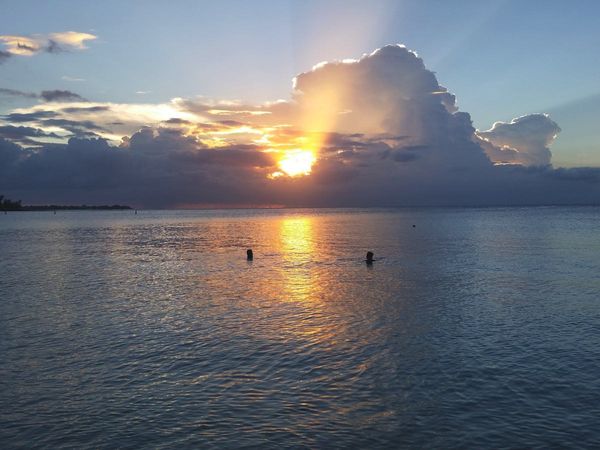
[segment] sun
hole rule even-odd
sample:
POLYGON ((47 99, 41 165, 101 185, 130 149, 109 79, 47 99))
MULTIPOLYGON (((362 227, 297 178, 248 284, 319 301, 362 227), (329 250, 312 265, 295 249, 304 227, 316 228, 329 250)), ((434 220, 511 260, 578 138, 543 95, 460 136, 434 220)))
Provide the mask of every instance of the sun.
POLYGON ((289 176, 293 177, 311 174, 310 173, 313 165, 316 159, 312 151, 303 149, 291 149, 284 152, 282 159, 279 160, 278 164, 280 169, 289 176))

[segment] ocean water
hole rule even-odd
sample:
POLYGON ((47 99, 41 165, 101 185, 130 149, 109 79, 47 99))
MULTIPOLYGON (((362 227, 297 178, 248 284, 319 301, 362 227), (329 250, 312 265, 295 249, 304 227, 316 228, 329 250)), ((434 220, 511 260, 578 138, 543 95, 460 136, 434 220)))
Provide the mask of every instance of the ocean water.
POLYGON ((140 211, 11 213, 0 216, 0 448, 157 448, 598 448, 600 444, 600 208, 538 208, 339 210, 140 211), (363 258, 370 249, 378 260, 368 267, 363 258), (254 249, 254 261, 246 262, 246 248, 254 249))

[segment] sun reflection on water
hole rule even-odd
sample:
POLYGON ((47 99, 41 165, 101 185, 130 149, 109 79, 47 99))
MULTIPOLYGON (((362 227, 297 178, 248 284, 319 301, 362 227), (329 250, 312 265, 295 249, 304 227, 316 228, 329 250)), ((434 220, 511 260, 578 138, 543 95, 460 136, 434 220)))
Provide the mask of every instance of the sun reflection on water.
POLYGON ((310 301, 311 293, 313 289, 313 280, 310 269, 307 265, 311 260, 315 252, 313 237, 313 227, 312 218, 308 217, 294 217, 283 219, 280 224, 280 238, 281 250, 283 261, 283 270, 285 286, 285 292, 289 295, 290 299, 297 301, 310 301))
POLYGON ((313 229, 312 218, 308 217, 294 217, 281 220, 280 233, 282 249, 286 258, 295 259, 299 256, 304 257, 300 262, 305 262, 313 251, 313 229))

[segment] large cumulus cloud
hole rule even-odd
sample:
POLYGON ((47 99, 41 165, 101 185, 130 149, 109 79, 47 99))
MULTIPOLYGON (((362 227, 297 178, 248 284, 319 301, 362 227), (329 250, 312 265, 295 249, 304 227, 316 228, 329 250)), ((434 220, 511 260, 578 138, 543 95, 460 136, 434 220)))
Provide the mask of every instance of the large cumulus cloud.
POLYGON ((160 207, 218 205, 361 206, 591 203, 599 200, 600 180, 598 168, 554 169, 551 165, 550 145, 560 129, 547 115, 537 114, 494 125, 490 131, 476 132, 467 113, 458 110, 455 99, 416 54, 399 45, 384 47, 357 60, 323 63, 296 77, 291 99, 258 105, 201 99, 176 99, 167 105, 122 105, 74 102, 57 108, 45 103, 5 115, 5 139, 0 141, 0 191, 28 201, 99 202, 130 203, 135 206, 160 207), (308 147, 318 152, 310 175, 301 177, 276 176, 281 152, 308 147), (51 132, 69 142, 49 142, 51 132), (118 140, 119 131, 133 130, 118 140), (21 136, 20 144, 13 138, 21 136))
POLYGON ((395 144, 396 160, 414 160, 421 165, 443 170, 479 168, 489 166, 489 161, 472 139, 474 131, 468 114, 457 111, 454 96, 439 84, 433 72, 427 70, 422 60, 402 46, 386 46, 358 60, 321 64, 311 71, 298 76, 295 81, 295 98, 305 117, 323 117, 322 111, 333 107, 332 118, 322 118, 331 125, 329 130, 348 133, 382 134, 406 137, 400 144, 395 144), (419 149, 412 157, 400 156, 403 148, 419 149))

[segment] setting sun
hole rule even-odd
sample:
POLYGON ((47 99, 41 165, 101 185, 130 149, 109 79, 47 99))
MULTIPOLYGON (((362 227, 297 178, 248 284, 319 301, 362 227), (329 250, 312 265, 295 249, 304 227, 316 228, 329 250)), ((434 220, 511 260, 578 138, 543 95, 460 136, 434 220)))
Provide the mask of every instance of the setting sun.
POLYGON ((293 149, 285 152, 282 159, 278 163, 281 170, 286 174, 293 177, 295 176, 308 175, 311 171, 312 166, 315 161, 315 157, 312 151, 301 149, 293 149))

